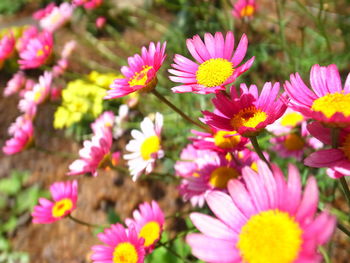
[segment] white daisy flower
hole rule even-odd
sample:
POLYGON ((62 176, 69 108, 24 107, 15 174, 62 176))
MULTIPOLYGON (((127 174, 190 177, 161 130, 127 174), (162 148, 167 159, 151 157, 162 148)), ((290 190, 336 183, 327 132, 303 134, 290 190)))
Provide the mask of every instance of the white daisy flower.
POLYGON ((161 131, 163 124, 163 115, 157 112, 155 115, 155 122, 154 125, 150 118, 146 117, 141 123, 141 131, 137 130, 132 130, 131 134, 133 138, 126 146, 126 150, 132 153, 124 154, 124 159, 128 160, 129 169, 134 181, 135 181, 144 173, 148 174, 152 172, 154 168, 156 159, 160 159, 164 156, 164 152, 161 148, 161 131))

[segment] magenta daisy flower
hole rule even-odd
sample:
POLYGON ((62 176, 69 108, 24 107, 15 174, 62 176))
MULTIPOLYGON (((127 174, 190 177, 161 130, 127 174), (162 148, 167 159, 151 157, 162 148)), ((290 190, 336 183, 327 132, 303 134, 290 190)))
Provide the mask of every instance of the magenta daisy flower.
MULTIPOLYGON (((334 149, 325 149, 317 151, 313 153, 305 159, 304 164, 308 166, 320 168, 321 167, 325 167, 331 170, 327 173, 333 178, 339 178, 345 176, 350 176, 350 128, 346 128, 341 130, 337 144, 338 144, 338 148, 334 149)), ((323 126, 318 122, 314 122, 308 125, 308 127, 310 134, 325 144, 330 145, 332 140, 331 135, 331 129, 323 126)))
POLYGON ((93 252, 91 256, 91 260, 95 263, 144 263, 145 251, 143 246, 144 240, 143 238, 139 238, 137 233, 134 228, 126 229, 120 224, 116 224, 111 226, 111 228, 107 228, 104 232, 97 235, 98 237, 105 245, 96 245, 91 248, 93 252))
POLYGON ((310 77, 311 90, 306 86, 298 73, 292 74, 290 77, 290 81, 287 81, 284 86, 286 91, 291 99, 290 104, 291 108, 303 114, 305 117, 314 119, 333 127, 345 127, 350 125, 350 73, 348 76, 345 83, 344 88, 342 88, 341 79, 336 65, 333 64, 326 67, 315 65, 311 68, 310 77))
POLYGON ((173 82, 184 83, 171 89, 175 93, 192 92, 199 94, 204 94, 215 93, 221 90, 225 90, 225 85, 234 82, 237 77, 249 69, 254 61, 254 57, 249 60, 245 63, 239 66, 246 54, 248 43, 247 35, 243 35, 235 51, 234 50, 234 37, 232 32, 227 32, 225 39, 221 32, 216 32, 214 36, 207 32, 204 37, 204 43, 197 34, 191 39, 187 39, 187 47, 192 56, 196 61, 196 63, 180 55, 176 54, 174 58, 175 64, 171 64, 174 69, 170 69, 169 72, 174 75, 169 77, 173 82))
POLYGON ((212 101, 215 107, 215 111, 213 112, 203 111, 204 117, 202 121, 213 128, 228 131, 236 131, 245 137, 254 136, 269 124, 273 123, 276 119, 280 118, 286 109, 286 106, 278 96, 280 88, 279 82, 273 85, 268 81, 263 87, 263 88, 259 97, 257 86, 251 85, 249 89, 245 84, 241 84, 241 95, 238 96, 234 87, 231 87, 231 98, 221 93, 216 94, 216 97, 212 101))
POLYGON ((111 129, 98 129, 97 133, 89 140, 84 141, 84 147, 79 151, 80 159, 74 161, 69 167, 69 171, 66 175, 78 175, 88 173, 90 173, 94 176, 98 176, 97 169, 106 167, 110 164, 111 160, 111 154, 110 152, 112 144, 112 133, 111 129))
POLYGON ((162 233, 165 220, 164 214, 157 203, 158 202, 152 201, 151 204, 147 203, 140 204, 139 209, 133 212, 133 219, 126 219, 125 223, 129 228, 134 227, 137 232, 139 237, 144 239, 144 246, 147 253, 151 253, 153 250, 155 245, 160 239, 162 233))
POLYGON ((232 152, 238 150, 242 150, 248 141, 248 139, 242 136, 235 131, 227 131, 215 129, 214 128, 213 133, 209 133, 192 130, 192 133, 198 137, 190 138, 193 142, 194 146, 199 149, 206 149, 216 151, 222 153, 232 152))
POLYGON ((18 61, 21 69, 26 69, 37 68, 46 63, 50 56, 52 52, 53 46, 53 37, 51 33, 44 30, 43 32, 32 38, 30 38, 26 44, 20 52, 20 60, 18 61))
POLYGON ((3 61, 10 57, 11 57, 14 52, 15 48, 15 41, 16 43, 14 36, 12 32, 10 32, 10 33, 3 36, 0 41, 0 63, 1 65, 3 61))
POLYGON ((73 4, 77 5, 78 6, 83 6, 85 9, 90 10, 94 9, 100 6, 103 2, 103 0, 73 0, 73 4))
POLYGON ((237 18, 239 19, 244 18, 252 18, 256 12, 257 7, 256 2, 255 0, 238 0, 233 6, 232 15, 237 18))
POLYGON ((18 119, 20 121, 16 121, 15 125, 10 126, 12 127, 9 132, 13 137, 5 142, 5 144, 2 149, 5 154, 8 155, 12 155, 20 152, 28 148, 32 145, 33 141, 34 130, 32 120, 27 118, 23 116, 22 118, 18 119))
POLYGON ((51 201, 44 198, 39 198, 39 205, 35 206, 32 215, 33 219, 33 223, 46 224, 52 223, 59 220, 63 218, 72 212, 76 207, 77 200, 78 194, 78 184, 76 180, 72 181, 62 182, 57 182, 51 185, 50 188, 51 195, 54 202, 51 201))
POLYGON ((317 183, 314 177, 309 177, 303 195, 299 172, 295 166, 290 165, 288 182, 286 182, 282 173, 276 166, 272 173, 264 162, 258 161, 258 173, 247 167, 243 168, 243 177, 244 183, 238 180, 231 180, 228 185, 229 195, 218 191, 210 192, 206 198, 207 203, 217 218, 198 213, 192 213, 190 217, 195 226, 200 230, 201 234, 191 234, 187 236, 187 243, 191 246, 193 255, 206 262, 218 263, 241 262, 265 262, 276 263, 321 262, 322 256, 318 254, 317 247, 326 243, 330 238, 336 223, 335 217, 324 212, 316 216, 318 201, 318 194, 317 183))
POLYGON ((146 47, 142 47, 141 56, 137 54, 132 57, 129 57, 128 60, 129 67, 125 66, 121 67, 121 71, 124 76, 124 78, 115 79, 113 84, 111 84, 110 89, 107 93, 106 99, 111 99, 115 98, 122 97, 130 93, 137 91, 147 91, 151 90, 156 86, 157 82, 157 72, 160 68, 166 56, 165 53, 166 43, 161 44, 159 41, 156 45, 151 41, 148 51, 146 47))

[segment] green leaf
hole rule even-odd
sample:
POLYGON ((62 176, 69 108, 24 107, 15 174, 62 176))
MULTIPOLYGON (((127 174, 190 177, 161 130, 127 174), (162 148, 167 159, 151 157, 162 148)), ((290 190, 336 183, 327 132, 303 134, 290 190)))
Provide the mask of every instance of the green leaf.
POLYGON ((19 178, 11 177, 9 178, 5 178, 0 180, 0 192, 9 195, 14 195, 20 190, 21 186, 21 181, 19 178))
POLYGON ((30 211, 36 205, 41 192, 38 186, 36 186, 36 185, 24 190, 17 195, 16 198, 15 209, 15 213, 19 214, 29 210, 30 211))

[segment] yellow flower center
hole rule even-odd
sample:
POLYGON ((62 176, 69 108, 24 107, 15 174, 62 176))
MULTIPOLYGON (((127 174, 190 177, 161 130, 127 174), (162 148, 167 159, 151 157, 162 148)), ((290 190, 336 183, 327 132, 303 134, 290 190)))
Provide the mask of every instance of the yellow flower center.
POLYGON ((350 162, 350 134, 346 136, 345 140, 340 148, 344 153, 345 155, 348 159, 350 162))
POLYGON ((217 168, 212 172, 210 176, 209 183, 210 185, 216 188, 222 188, 222 189, 226 188, 228 181, 235 178, 239 177, 239 173, 233 168, 229 167, 221 167, 217 168))
POLYGON ((240 13, 241 17, 247 17, 245 16, 249 17, 253 15, 255 11, 255 9, 253 5, 246 5, 245 7, 241 9, 240 13))
POLYGON ((138 259, 138 254, 136 249, 134 245, 129 242, 122 242, 124 243, 119 243, 115 248, 113 254, 113 263, 137 263, 138 259))
POLYGON ((253 106, 246 108, 239 111, 231 120, 231 124, 234 129, 237 130, 241 127, 245 127, 254 128, 262 122, 266 120, 267 118, 267 114, 254 106, 253 106))
POLYGON ((218 147, 225 149, 233 148, 237 146, 241 140, 240 134, 239 136, 236 131, 230 131, 232 132, 225 131, 221 131, 221 130, 217 132, 216 132, 214 136, 214 144, 218 147))
POLYGON ((34 102, 38 103, 42 95, 41 90, 39 90, 35 92, 34 95, 34 102))
POLYGON ((143 226, 138 236, 144 238, 144 246, 147 247, 151 245, 157 240, 160 238, 160 233, 161 231, 159 223, 154 221, 150 221, 152 222, 149 222, 143 226))
POLYGON ((158 136, 154 135, 155 136, 151 136, 145 139, 141 146, 141 150, 140 148, 141 155, 144 160, 149 160, 152 156, 152 154, 156 153, 159 151, 160 147, 160 140, 158 136))
POLYGON ((250 218, 246 224, 242 227, 237 244, 237 248, 239 249, 243 262, 252 263, 293 263, 298 257, 302 243, 302 230, 297 222, 288 213, 277 210, 268 210, 255 215, 250 218))
POLYGON ((55 203, 52 209, 52 216, 56 218, 58 218, 64 216, 66 212, 72 209, 73 205, 73 204, 72 200, 68 198, 65 198, 55 203))
POLYGON ((42 57, 40 56, 44 55, 44 51, 41 49, 39 49, 36 54, 37 57, 42 57))
POLYGON ((112 161, 111 159, 111 155, 112 154, 109 153, 105 154, 103 158, 100 162, 98 166, 98 168, 106 168, 110 166, 112 161))
POLYGON ((284 147, 288 150, 293 151, 302 150, 305 145, 305 141, 297 134, 293 133, 288 135, 287 135, 284 142, 283 143, 284 147))
POLYGON ((141 71, 140 72, 136 72, 133 77, 129 80, 128 85, 129 83, 130 87, 139 86, 143 86, 147 83, 148 77, 147 75, 148 71, 152 69, 154 67, 145 65, 141 71))
POLYGON ((258 167, 257 162, 253 161, 255 162, 252 162, 251 166, 250 164, 251 169, 252 169, 257 172, 258 172, 258 167))
POLYGON ((208 60, 204 62, 199 66, 197 71, 196 74, 196 78, 199 84, 204 86, 207 87, 215 87, 221 85, 232 75, 234 71, 233 66, 231 62, 225 59, 221 58, 214 58, 208 60))
POLYGON ((295 112, 291 112, 284 115, 281 120, 281 125, 285 127, 294 127, 305 119, 304 118, 300 113, 295 112))
POLYGON ((335 93, 328 94, 322 97, 315 100, 312 105, 312 110, 321 112, 328 118, 332 117, 335 113, 342 113, 344 116, 349 117, 350 115, 350 93, 346 94, 345 94, 337 92, 335 93))

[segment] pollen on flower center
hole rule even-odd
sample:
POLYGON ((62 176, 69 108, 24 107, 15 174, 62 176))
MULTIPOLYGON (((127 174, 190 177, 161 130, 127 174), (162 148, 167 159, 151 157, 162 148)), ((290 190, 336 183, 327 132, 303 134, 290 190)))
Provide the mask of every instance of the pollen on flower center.
POLYGON ((221 131, 216 132, 214 136, 214 144, 218 147, 225 149, 233 148, 237 146, 241 140, 240 135, 238 135, 236 131, 230 131, 232 132, 227 131, 223 131, 219 130, 221 131))
POLYGON ((210 185, 216 188, 222 188, 222 189, 226 188, 228 181, 235 178, 239 177, 239 173, 233 168, 229 167, 221 167, 217 168, 212 172, 210 176, 209 183, 210 185))
POLYGON ((72 209, 73 208, 73 204, 72 200, 68 198, 64 198, 59 201, 57 201, 54 205, 52 209, 52 213, 53 217, 57 218, 60 217, 64 216, 66 212, 72 209))
POLYGON ((267 114, 254 106, 253 106, 246 108, 239 111, 231 120, 231 126, 236 130, 237 130, 241 127, 257 128, 255 127, 259 125, 259 124, 267 119, 267 114))
POLYGON ((287 135, 283 143, 284 147, 288 150, 293 151, 302 150, 305 145, 305 141, 297 134, 294 133, 287 135))
POLYGON ((350 162, 350 134, 348 134, 345 139, 340 148, 344 153, 344 154, 348 159, 350 162))
POLYGON ((113 254, 113 263, 137 263, 138 259, 138 255, 135 246, 129 242, 122 242, 124 243, 119 243, 115 248, 113 254))
POLYGON ((160 231, 161 231, 159 223, 155 222, 156 221, 153 221, 149 222, 143 226, 138 236, 144 238, 144 246, 147 247, 151 245, 157 240, 160 238, 160 231))
POLYGON ((152 154, 156 153, 159 151, 160 147, 160 140, 158 136, 154 135, 155 136, 151 136, 145 139, 141 146, 140 151, 141 155, 144 160, 149 160, 152 156, 152 154))
POLYGON ((196 78, 199 84, 204 86, 207 87, 215 87, 221 85, 233 74, 234 70, 233 66, 231 62, 225 59, 221 58, 214 58, 208 60, 204 62, 199 66, 197 71, 196 74, 196 78))
POLYGON ((338 92, 329 94, 315 100, 312 105, 312 110, 321 112, 328 118, 332 117, 335 113, 342 113, 344 116, 349 117, 350 115, 350 93, 346 94, 340 93, 341 92, 338 92))
POLYGON ((256 263, 264 262, 275 263, 293 263, 298 257, 302 243, 302 231, 298 223, 288 213, 277 210, 268 210, 255 215, 250 218, 246 224, 242 227, 237 244, 237 248, 239 249, 243 262, 256 263))
POLYGON ((248 5, 243 8, 242 9, 240 12, 241 17, 245 17, 246 16, 248 17, 253 15, 255 11, 255 9, 253 5, 248 5))
POLYGON ((143 86, 147 83, 148 79, 148 74, 147 76, 148 71, 152 69, 154 67, 145 65, 141 71, 135 73, 133 77, 131 78, 130 79, 128 83, 131 86, 129 87, 139 86, 143 86))
POLYGON ((291 112, 284 115, 281 119, 281 125, 285 127, 294 127, 305 119, 304 118, 300 113, 295 112, 291 112))
POLYGON ((41 49, 39 49, 36 54, 37 57, 42 57, 40 56, 44 55, 44 51, 41 49))

